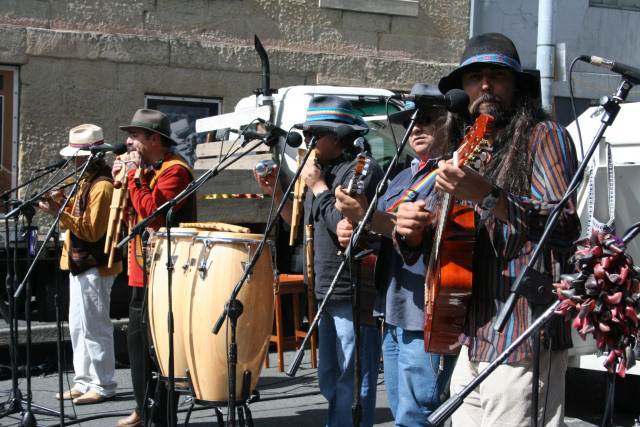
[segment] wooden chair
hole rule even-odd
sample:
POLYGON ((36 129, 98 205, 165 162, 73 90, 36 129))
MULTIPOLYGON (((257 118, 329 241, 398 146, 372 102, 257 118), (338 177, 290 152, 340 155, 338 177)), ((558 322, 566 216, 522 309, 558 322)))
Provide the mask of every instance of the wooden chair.
MULTIPOLYGON (((305 293, 305 288, 303 275, 299 274, 279 274, 279 284, 275 290, 275 325, 276 333, 271 335, 270 342, 275 342, 277 346, 278 364, 279 373, 284 371, 284 362, 283 353, 284 349, 293 347, 297 350, 307 334, 305 331, 300 330, 300 320, 299 293, 305 293), (294 322, 294 335, 290 336, 284 336, 283 327, 282 305, 281 296, 285 294, 292 294, 294 312, 293 316, 294 322)), ((310 340, 312 368, 317 368, 316 350, 317 348, 317 335, 315 332, 310 340)), ((310 322, 315 318, 315 303, 311 294, 308 306, 308 318, 310 322)), ((269 368, 269 354, 265 360, 265 367, 269 368)))

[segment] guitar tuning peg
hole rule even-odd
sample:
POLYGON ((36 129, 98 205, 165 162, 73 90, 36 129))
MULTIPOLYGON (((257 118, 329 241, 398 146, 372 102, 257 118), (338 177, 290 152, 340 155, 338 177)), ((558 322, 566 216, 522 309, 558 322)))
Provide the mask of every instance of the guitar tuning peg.
POLYGON ((482 161, 480 158, 476 158, 474 161, 474 168, 476 169, 480 169, 480 166, 481 168, 483 162, 482 161))

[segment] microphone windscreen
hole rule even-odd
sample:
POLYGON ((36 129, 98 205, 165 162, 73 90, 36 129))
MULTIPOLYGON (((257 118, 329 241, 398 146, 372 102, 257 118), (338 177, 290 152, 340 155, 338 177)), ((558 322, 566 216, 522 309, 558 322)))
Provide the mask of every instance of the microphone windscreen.
POLYGON ((122 142, 117 142, 113 147, 113 153, 117 155, 121 155, 126 153, 127 151, 127 147, 126 143, 122 142))
POLYGON ((467 93, 460 89, 453 89, 444 94, 447 101, 447 109, 452 112, 460 114, 461 113, 466 113, 470 102, 470 99, 467 93))
POLYGON ((302 142, 302 136, 297 132, 290 132, 287 137, 286 142, 287 145, 294 148, 301 146, 302 142))

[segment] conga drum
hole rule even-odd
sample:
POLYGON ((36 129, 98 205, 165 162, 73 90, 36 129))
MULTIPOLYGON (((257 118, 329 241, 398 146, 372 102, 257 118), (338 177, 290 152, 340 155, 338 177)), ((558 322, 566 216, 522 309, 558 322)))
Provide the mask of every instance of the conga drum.
MULTIPOLYGON (((195 228, 171 228, 171 257, 173 268, 171 274, 172 286, 172 309, 174 324, 173 344, 174 370, 174 378, 186 378, 187 363, 185 349, 185 336, 183 332, 185 296, 189 284, 194 278, 194 269, 189 267, 189 259, 199 258, 203 246, 196 243, 195 239, 200 232, 195 228)), ((168 319, 169 306, 167 256, 168 245, 166 229, 162 228, 154 234, 155 242, 150 268, 148 296, 148 302, 149 326, 161 375, 169 376, 169 342, 168 319)), ((177 387, 189 387, 187 382, 175 382, 177 387)))
MULTIPOLYGON (((234 289, 244 273, 245 268, 252 258, 262 238, 260 234, 211 232, 209 236, 195 238, 203 243, 204 249, 197 263, 198 269, 195 279, 189 284, 186 297, 184 330, 187 338, 186 354, 192 384, 196 399, 215 402, 228 402, 228 378, 227 361, 230 327, 228 317, 218 334, 211 333, 234 289)), ((237 354, 236 377, 236 399, 241 400, 244 371, 251 371, 250 393, 252 392, 259 377, 268 350, 274 315, 274 266, 270 244, 265 246, 252 271, 243 285, 237 297, 243 306, 243 313, 238 317, 236 332, 237 354)))

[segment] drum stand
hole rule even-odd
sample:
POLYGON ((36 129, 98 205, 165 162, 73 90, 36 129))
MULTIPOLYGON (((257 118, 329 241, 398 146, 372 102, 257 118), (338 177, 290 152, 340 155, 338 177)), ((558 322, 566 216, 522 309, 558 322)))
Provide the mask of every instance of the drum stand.
MULTIPOLYGON (((251 371, 246 370, 243 377, 242 394, 242 400, 234 400, 234 407, 237 411, 239 425, 242 427, 252 427, 254 426, 249 404, 259 400, 260 394, 254 390, 254 394, 250 396, 251 375, 251 371)), ((196 394, 194 389, 189 370, 187 368, 187 375, 186 379, 189 385, 188 389, 191 399, 191 405, 187 413, 184 426, 187 427, 194 405, 198 405, 215 408, 214 409, 219 427, 224 427, 224 420, 222 412, 219 408, 228 406, 228 401, 211 401, 196 398, 196 394)))

